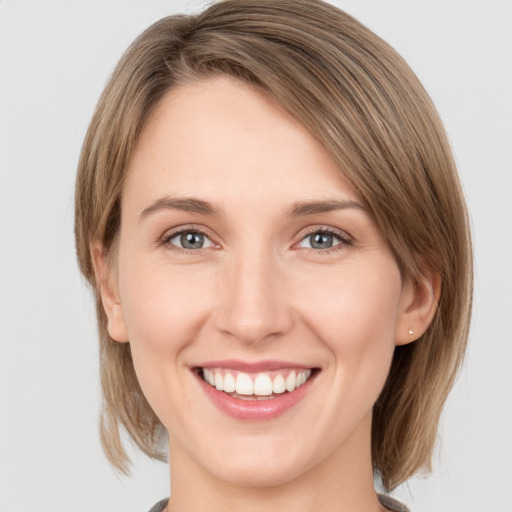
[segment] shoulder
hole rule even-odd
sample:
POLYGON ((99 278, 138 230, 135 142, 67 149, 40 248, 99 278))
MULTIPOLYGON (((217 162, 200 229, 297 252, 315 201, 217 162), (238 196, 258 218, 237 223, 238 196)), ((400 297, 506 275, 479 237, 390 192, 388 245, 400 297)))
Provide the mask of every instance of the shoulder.
POLYGON ((408 507, 397 500, 387 495, 383 494, 378 494, 379 502, 387 509, 393 512, 412 512, 408 507))
POLYGON ((168 502, 168 499, 166 498, 156 503, 149 511, 150 512, 162 512, 166 506, 168 502))

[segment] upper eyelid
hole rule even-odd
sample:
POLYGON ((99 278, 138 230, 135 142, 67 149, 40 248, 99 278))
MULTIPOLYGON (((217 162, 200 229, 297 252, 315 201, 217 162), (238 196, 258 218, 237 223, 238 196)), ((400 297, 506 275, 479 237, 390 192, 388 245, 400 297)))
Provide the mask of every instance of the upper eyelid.
POLYGON ((349 234, 345 231, 331 226, 323 225, 318 225, 316 226, 312 226, 308 228, 305 228, 306 231, 304 236, 306 236, 311 233, 322 232, 328 232, 344 234, 349 234))
POLYGON ((210 237, 216 237, 211 230, 203 226, 191 224, 192 225, 185 225, 167 229, 163 234, 161 238, 170 238, 179 234, 186 232, 197 232, 206 235, 210 237))
MULTIPOLYGON (((179 227, 167 229, 161 237, 166 237, 178 234, 189 231, 192 232, 196 231, 206 235, 216 237, 210 229, 203 226, 191 224, 189 225, 179 226, 179 227)), ((302 237, 306 236, 312 233, 325 231, 330 233, 343 234, 351 238, 353 237, 346 231, 332 226, 322 225, 309 226, 311 227, 302 228, 296 236, 298 236, 302 231, 302 237)))

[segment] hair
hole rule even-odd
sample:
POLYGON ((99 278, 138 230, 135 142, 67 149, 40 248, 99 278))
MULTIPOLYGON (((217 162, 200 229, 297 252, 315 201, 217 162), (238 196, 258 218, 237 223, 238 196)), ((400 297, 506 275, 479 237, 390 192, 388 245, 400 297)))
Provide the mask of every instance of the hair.
POLYGON ((120 227, 121 199, 125 170, 148 117, 168 90, 211 77, 227 76, 256 88, 291 114, 322 144, 346 179, 351 183, 391 248, 404 278, 414 281, 429 271, 440 275, 442 286, 436 314, 427 331, 416 342, 396 347, 388 379, 373 410, 372 453, 374 469, 386 489, 392 489, 420 470, 430 470, 440 413, 464 355, 468 334, 472 292, 472 255, 467 213, 457 173, 444 128, 428 95, 406 62, 384 41, 346 13, 320 0, 227 0, 214 4, 198 15, 165 17, 151 26, 132 43, 113 72, 94 112, 81 152, 76 183, 75 235, 79 266, 95 293, 100 343, 100 366, 103 401, 100 427, 102 443, 109 461, 120 470, 127 473, 130 461, 121 441, 120 427, 124 428, 138 447, 152 458, 165 459, 159 448, 165 430, 144 397, 135 374, 129 344, 115 343, 108 334, 106 316, 100 299, 91 257, 91 243, 100 240, 109 258, 114 252, 120 227))

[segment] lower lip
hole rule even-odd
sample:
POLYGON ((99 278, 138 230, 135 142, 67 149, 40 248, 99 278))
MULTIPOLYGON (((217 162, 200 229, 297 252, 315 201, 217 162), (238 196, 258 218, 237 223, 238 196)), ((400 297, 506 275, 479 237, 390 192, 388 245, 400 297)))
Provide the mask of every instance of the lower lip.
POLYGON ((291 392, 275 395, 275 398, 264 400, 246 400, 235 398, 224 392, 218 390, 206 382, 198 375, 196 375, 203 390, 216 407, 226 414, 238 420, 251 421, 264 421, 273 419, 280 416, 297 404, 302 400, 308 391, 315 376, 315 374, 299 388, 291 392))

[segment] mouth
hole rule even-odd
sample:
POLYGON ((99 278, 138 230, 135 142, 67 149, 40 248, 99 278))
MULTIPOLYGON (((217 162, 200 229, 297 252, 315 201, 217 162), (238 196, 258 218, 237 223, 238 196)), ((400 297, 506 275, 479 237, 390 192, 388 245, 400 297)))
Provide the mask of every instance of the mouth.
POLYGON ((192 368, 207 395, 222 411, 237 419, 250 420, 263 420, 275 418, 303 399, 314 378, 320 373, 320 368, 292 367, 281 368, 264 371, 251 371, 251 367, 244 371, 228 367, 224 367, 219 364, 192 368))

